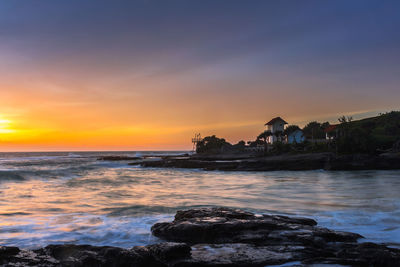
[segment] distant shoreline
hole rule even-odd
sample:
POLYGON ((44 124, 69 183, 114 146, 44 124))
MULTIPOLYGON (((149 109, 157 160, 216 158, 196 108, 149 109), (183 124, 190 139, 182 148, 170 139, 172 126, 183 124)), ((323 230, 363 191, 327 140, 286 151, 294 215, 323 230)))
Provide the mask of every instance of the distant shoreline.
POLYGON ((400 153, 386 153, 378 155, 356 154, 336 156, 334 153, 325 152, 327 153, 290 154, 274 156, 250 157, 246 157, 242 155, 201 155, 197 154, 190 156, 175 156, 165 157, 158 160, 137 162, 132 164, 139 164, 144 167, 182 168, 191 168, 207 170, 236 171, 267 171, 288 170, 293 171, 316 170, 320 169, 327 170, 391 170, 400 169, 400 153))

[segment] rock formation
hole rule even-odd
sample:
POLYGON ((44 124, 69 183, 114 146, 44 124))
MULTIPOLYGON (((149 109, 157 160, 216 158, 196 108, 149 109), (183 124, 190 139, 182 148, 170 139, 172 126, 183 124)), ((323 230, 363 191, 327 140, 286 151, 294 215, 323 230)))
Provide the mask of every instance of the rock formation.
POLYGON ((141 267, 154 266, 173 266, 177 267, 194 266, 263 266, 285 264, 285 266, 308 266, 312 264, 336 264, 348 266, 400 266, 400 250, 373 243, 360 243, 356 241, 363 237, 354 233, 335 231, 318 226, 316 221, 306 218, 299 218, 276 215, 259 215, 244 211, 226 208, 204 208, 182 211, 178 211, 173 222, 157 223, 152 228, 153 235, 170 242, 164 242, 146 246, 138 246, 128 249, 113 247, 98 247, 87 245, 52 245, 36 250, 25 250, 14 247, 0 247, 0 266, 79 266, 92 267, 135 266, 141 267))

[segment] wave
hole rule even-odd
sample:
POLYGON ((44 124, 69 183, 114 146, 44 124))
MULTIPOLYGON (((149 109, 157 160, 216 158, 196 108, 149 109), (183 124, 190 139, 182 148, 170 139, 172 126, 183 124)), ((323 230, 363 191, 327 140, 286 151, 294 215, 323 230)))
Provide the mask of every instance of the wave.
MULTIPOLYGON (((159 242, 159 239, 155 237, 151 234, 151 226, 156 222, 173 220, 171 216, 165 216, 161 215, 153 216, 147 216, 123 219, 98 215, 80 214, 70 214, 66 216, 64 215, 55 216, 50 219, 53 223, 45 225, 35 218, 31 219, 24 224, 11 224, 5 225, 0 229, 0 233, 8 238, 0 239, 0 245, 13 246, 17 246, 21 248, 36 249, 43 247, 49 244, 64 244, 68 243, 79 244, 89 244, 99 246, 113 246, 127 248, 137 245, 146 245, 159 242)), ((5 219, 12 220, 12 218, 5 217, 5 219)))
POLYGON ((66 157, 77 158, 81 158, 84 156, 71 152, 67 154, 69 155, 66 157))
POLYGON ((205 207, 216 207, 216 205, 199 205, 181 206, 169 207, 171 206, 151 205, 133 205, 131 206, 120 207, 110 208, 103 208, 101 211, 106 213, 107 216, 114 217, 124 216, 133 217, 147 216, 150 215, 168 214, 172 215, 178 210, 182 210, 198 208, 205 207))
POLYGON ((25 162, 34 161, 53 160, 63 158, 67 158, 64 156, 31 156, 25 157, 27 156, 23 156, 19 157, 12 157, 0 158, 0 161, 3 162, 25 162))
POLYGON ((0 182, 3 181, 24 181, 25 179, 22 175, 17 173, 18 172, 12 171, 0 170, 0 182))
POLYGON ((71 178, 76 177, 84 174, 99 167, 95 165, 79 165, 75 166, 72 166, 60 168, 62 166, 55 166, 55 168, 49 168, 49 166, 44 166, 40 168, 34 168, 26 169, 28 168, 20 169, 0 169, 0 181, 22 181, 32 179, 48 179, 71 178))

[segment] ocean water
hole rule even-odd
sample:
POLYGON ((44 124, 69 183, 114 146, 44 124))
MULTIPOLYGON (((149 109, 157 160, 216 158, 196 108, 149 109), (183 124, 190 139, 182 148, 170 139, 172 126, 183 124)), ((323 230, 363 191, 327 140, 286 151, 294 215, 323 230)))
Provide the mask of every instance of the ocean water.
POLYGON ((157 222, 172 220, 175 212, 180 209, 210 206, 222 206, 240 208, 259 213, 269 213, 311 217, 317 220, 320 225, 339 230, 358 232, 367 238, 363 240, 384 243, 394 247, 400 247, 400 171, 342 171, 331 172, 319 170, 313 171, 239 172, 204 171, 192 169, 143 168, 122 162, 97 161, 97 157, 105 155, 120 155, 139 156, 149 154, 157 155, 163 152, 84 152, 58 153, 0 153, 0 245, 17 246, 24 248, 35 248, 51 244, 68 243, 117 246, 126 248, 153 243, 159 241, 150 234, 150 226, 157 222))

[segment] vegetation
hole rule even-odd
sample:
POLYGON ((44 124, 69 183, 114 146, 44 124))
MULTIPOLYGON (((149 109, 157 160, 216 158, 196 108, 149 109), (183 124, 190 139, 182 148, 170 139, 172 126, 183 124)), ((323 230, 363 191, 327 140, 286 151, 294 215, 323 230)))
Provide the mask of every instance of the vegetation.
POLYGON ((216 137, 215 135, 211 136, 208 136, 204 138, 198 143, 197 142, 196 152, 199 153, 205 153, 216 154, 226 152, 241 152, 245 150, 246 143, 243 140, 238 142, 238 143, 233 145, 226 141, 225 139, 216 137))
POLYGON ((329 122, 320 123, 315 121, 309 123, 303 128, 304 136, 308 139, 314 140, 315 139, 325 139, 325 132, 324 130, 330 125, 329 122))
MULTIPOLYGON (((249 147, 265 146, 265 154, 299 153, 322 152, 335 152, 341 154, 364 153, 374 154, 386 151, 397 145, 400 149, 400 111, 393 111, 374 117, 355 121, 350 117, 341 116, 338 120, 339 124, 331 127, 336 126, 335 130, 330 135, 335 137, 331 140, 324 139, 326 134, 325 129, 331 125, 327 122, 322 123, 314 121, 309 123, 302 129, 307 139, 306 142, 299 144, 286 144, 280 141, 276 142, 272 145, 267 145, 267 140, 269 136, 275 135, 279 141, 282 137, 300 129, 297 125, 290 125, 282 132, 271 133, 271 131, 265 131, 259 134, 256 140, 247 142, 249 147)), ((218 138, 215 136, 208 136, 198 143, 196 151, 199 153, 209 153, 240 152, 245 151, 246 143, 241 141, 234 145, 227 142, 222 138, 218 138)))
POLYGON ((232 145, 232 149, 238 151, 244 151, 246 146, 246 145, 245 141, 242 140, 240 141, 236 144, 232 145))
POLYGON ((268 144, 267 143, 267 140, 269 136, 273 136, 272 135, 271 131, 267 130, 268 131, 265 131, 258 135, 257 140, 262 140, 264 145, 268 144))
POLYGON ((393 111, 379 116, 356 121, 353 121, 351 117, 346 118, 344 116, 339 119, 340 124, 338 128, 338 136, 336 140, 337 149, 339 153, 375 153, 389 149, 393 146, 396 141, 400 139, 400 112, 393 111))
POLYGON ((295 125, 288 125, 285 130, 284 129, 283 135, 289 135, 297 130, 301 130, 299 126, 295 125))
POLYGON ((204 138, 199 142, 197 143, 196 150, 197 153, 219 153, 223 151, 224 147, 228 147, 232 145, 231 144, 227 142, 222 138, 218 138, 214 135, 212 136, 208 136, 204 138))
POLYGON ((247 143, 249 147, 256 147, 260 145, 265 145, 265 142, 264 141, 260 139, 256 139, 255 141, 248 141, 247 143))

